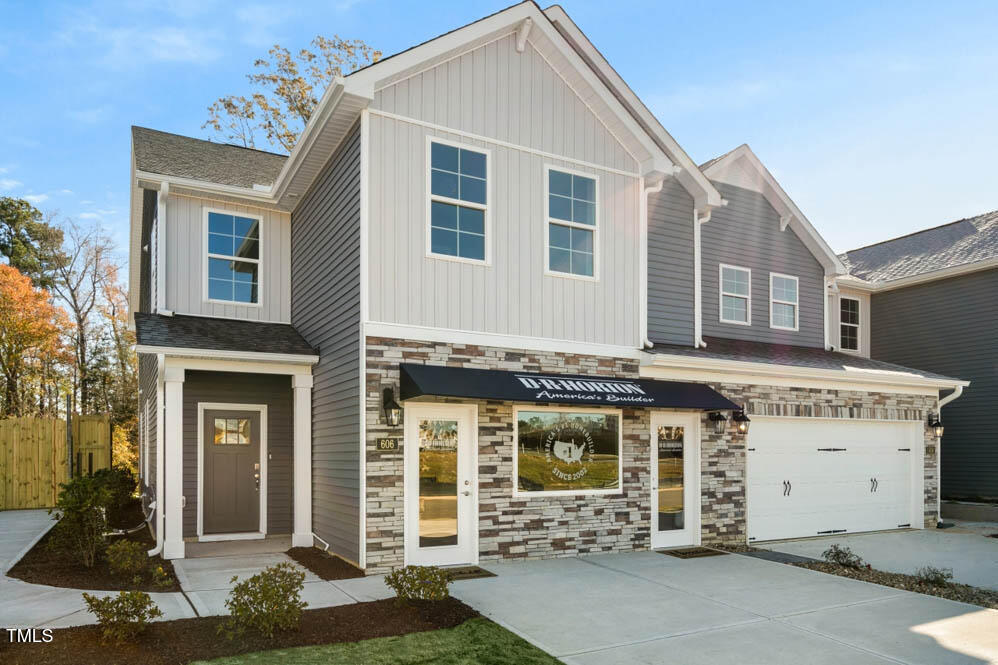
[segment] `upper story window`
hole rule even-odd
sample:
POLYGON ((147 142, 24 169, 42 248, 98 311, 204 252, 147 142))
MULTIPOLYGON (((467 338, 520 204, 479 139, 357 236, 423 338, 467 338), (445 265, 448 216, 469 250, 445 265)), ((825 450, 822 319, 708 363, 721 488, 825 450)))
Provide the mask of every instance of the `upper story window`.
POLYGON ((256 305, 260 304, 260 294, 261 218, 208 210, 206 227, 207 269, 207 300, 256 305))
POLYGON ((547 246, 547 272, 584 278, 596 278, 595 248, 597 244, 597 182, 594 177, 548 167, 547 172, 547 198, 546 202, 548 227, 547 246))
POLYGON ((798 331, 798 278, 794 276, 770 273, 770 314, 771 328, 798 331))
POLYGON ((433 140, 430 145, 429 251, 431 255, 484 263, 486 259, 486 241, 489 156, 487 152, 469 149, 433 140))
POLYGON ((859 351, 860 311, 860 300, 846 297, 840 297, 840 346, 843 350, 852 351, 859 351))
POLYGON ((751 271, 746 268, 721 264, 719 268, 719 284, 720 288, 719 317, 721 322, 745 325, 751 325, 751 271))

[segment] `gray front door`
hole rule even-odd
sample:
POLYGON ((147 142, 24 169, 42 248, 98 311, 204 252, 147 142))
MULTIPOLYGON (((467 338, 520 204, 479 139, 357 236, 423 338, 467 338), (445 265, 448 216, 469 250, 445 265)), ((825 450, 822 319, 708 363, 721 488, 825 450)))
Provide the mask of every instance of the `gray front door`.
POLYGON ((203 530, 205 534, 258 532, 260 527, 260 414, 255 411, 220 410, 205 410, 204 425, 203 530))

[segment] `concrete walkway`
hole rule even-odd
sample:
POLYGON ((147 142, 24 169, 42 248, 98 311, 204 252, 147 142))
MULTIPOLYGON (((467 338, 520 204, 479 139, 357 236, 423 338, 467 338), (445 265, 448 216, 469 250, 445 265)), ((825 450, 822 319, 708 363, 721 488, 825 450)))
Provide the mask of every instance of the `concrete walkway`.
POLYGON ((991 528, 929 529, 844 535, 760 544, 757 547, 821 560, 821 555, 832 543, 847 547, 876 569, 911 574, 921 567, 930 565, 940 568, 952 568, 955 582, 998 590, 998 538, 987 537, 984 533, 998 533, 998 523, 991 528))
POLYGON ((684 560, 653 552, 483 565, 499 576, 454 583, 453 595, 568 664, 669 664, 764 663, 768 665, 905 663, 931 665, 998 663, 998 612, 735 554, 684 560))
POLYGON ((17 510, 0 512, 0 575, 4 575, 19 560, 54 526, 55 522, 45 508, 36 510, 17 510))

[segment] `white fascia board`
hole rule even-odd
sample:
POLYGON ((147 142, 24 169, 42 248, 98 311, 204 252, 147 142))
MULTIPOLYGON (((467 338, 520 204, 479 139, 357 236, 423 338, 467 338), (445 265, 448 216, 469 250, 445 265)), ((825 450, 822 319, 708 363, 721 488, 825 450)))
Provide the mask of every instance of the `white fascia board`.
POLYGON ((595 69, 605 84, 627 109, 666 154, 672 162, 683 170, 676 175, 680 182, 695 199, 695 207, 701 209, 722 206, 721 195, 686 152, 668 132, 569 16, 559 5, 553 5, 543 12, 591 68, 595 69))
POLYGON ((725 171, 740 162, 750 167, 760 177, 760 191, 782 217, 790 215, 789 225, 825 269, 827 275, 843 275, 847 273, 845 266, 799 208, 748 145, 743 144, 706 168, 703 173, 709 177, 723 181, 721 177, 725 171))
POLYGON ((132 182, 144 181, 152 183, 166 183, 184 188, 201 191, 211 194, 218 194, 266 204, 277 207, 276 201, 271 193, 238 186, 227 185, 170 175, 160 174, 143 171, 134 171, 132 182))
POLYGON ((736 375, 740 373, 755 376, 788 377, 854 384, 885 385, 947 389, 971 385, 968 381, 957 380, 935 379, 899 372, 858 368, 848 368, 844 370, 834 370, 743 361, 738 361, 710 358, 696 358, 688 356, 644 352, 641 363, 642 367, 686 369, 704 371, 716 371, 731 377, 727 382, 738 382, 736 375))
POLYGON ((973 262, 889 281, 875 282, 867 282, 851 276, 840 278, 839 282, 842 286, 875 293, 884 292, 944 279, 951 278, 990 269, 998 268, 998 258, 992 258, 984 260, 973 262))
POLYGON ((232 361, 263 362, 269 362, 314 365, 320 360, 318 355, 269 353, 174 347, 143 345, 136 345, 135 349, 136 353, 161 354, 168 358, 175 357, 208 359, 232 361))

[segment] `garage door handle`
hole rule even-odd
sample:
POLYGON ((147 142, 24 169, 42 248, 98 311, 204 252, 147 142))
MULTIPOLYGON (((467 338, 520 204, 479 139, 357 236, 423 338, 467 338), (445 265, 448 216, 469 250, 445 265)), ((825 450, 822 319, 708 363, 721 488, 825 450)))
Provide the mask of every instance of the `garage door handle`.
POLYGON ((782 481, 782 482, 784 490, 783 492, 783 496, 787 496, 788 488, 788 484, 786 480, 782 481))
POLYGON ((788 496, 791 494, 792 490, 792 483, 789 481, 787 481, 788 486, 788 490, 787 495, 788 496))
POLYGON ((879 487, 879 483, 878 479, 874 478, 871 478, 871 493, 877 491, 879 487))
POLYGON ((784 480, 783 483, 784 488, 784 492, 783 495, 785 496, 789 496, 792 490, 792 485, 789 480, 784 480))

